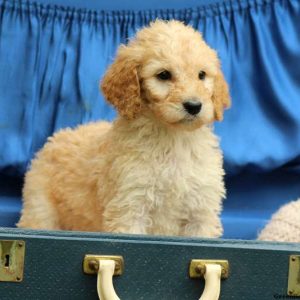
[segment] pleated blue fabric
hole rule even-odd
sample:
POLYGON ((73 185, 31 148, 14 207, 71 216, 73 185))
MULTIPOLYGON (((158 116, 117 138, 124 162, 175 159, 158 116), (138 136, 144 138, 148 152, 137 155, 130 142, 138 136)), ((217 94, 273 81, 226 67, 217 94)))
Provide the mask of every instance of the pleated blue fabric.
POLYGON ((34 1, 0 0, 0 226, 15 226, 21 206, 21 192, 23 176, 35 152, 41 148, 48 137, 61 128, 68 127, 100 119, 111 120, 115 119, 115 111, 105 101, 98 88, 100 79, 111 62, 120 43, 125 43, 139 29, 156 19, 177 19, 191 25, 202 33, 207 43, 217 50, 222 62, 222 67, 229 85, 232 98, 232 108, 226 112, 224 121, 215 125, 216 132, 220 137, 224 153, 228 196, 224 203, 224 211, 222 218, 225 229, 224 237, 253 239, 274 211, 282 204, 300 196, 300 0, 193 0, 183 1, 171 0, 127 1, 59 0, 38 0, 34 1))

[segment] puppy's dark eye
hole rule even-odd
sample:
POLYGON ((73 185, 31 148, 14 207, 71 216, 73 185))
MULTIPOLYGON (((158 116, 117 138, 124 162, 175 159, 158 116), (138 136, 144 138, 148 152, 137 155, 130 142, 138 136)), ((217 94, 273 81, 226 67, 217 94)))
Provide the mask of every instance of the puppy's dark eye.
POLYGON ((206 77, 206 72, 204 71, 200 71, 198 76, 200 80, 204 80, 206 77))
POLYGON ((165 70, 161 72, 156 75, 157 78, 161 80, 170 80, 172 77, 172 75, 169 71, 165 70))

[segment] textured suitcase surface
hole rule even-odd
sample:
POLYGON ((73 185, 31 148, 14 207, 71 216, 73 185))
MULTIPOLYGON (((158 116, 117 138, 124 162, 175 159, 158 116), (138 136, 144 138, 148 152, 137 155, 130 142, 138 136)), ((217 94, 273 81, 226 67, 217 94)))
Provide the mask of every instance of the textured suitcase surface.
POLYGON ((203 290, 204 282, 199 279, 190 279, 188 275, 188 268, 191 259, 199 258, 214 259, 228 259, 230 266, 230 277, 222 282, 220 299, 270 299, 287 298, 287 288, 289 256, 293 254, 300 254, 300 244, 280 244, 239 241, 190 239, 159 237, 96 234, 95 233, 59 232, 42 232, 3 228, 0 231, 0 240, 14 239, 26 241, 24 280, 20 283, 0 282, 0 299, 75 299, 97 299, 96 286, 96 276, 84 274, 82 268, 84 254, 96 254, 123 255, 125 263, 125 272, 119 277, 114 277, 114 284, 117 292, 122 300, 149 299, 199 299, 203 290))

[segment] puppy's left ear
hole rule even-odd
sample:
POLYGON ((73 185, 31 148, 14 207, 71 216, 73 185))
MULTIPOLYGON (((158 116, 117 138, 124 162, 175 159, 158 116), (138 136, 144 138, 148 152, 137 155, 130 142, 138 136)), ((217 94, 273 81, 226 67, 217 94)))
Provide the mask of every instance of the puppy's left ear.
POLYGON ((101 84, 101 88, 105 97, 111 104, 115 106, 119 113, 119 114, 128 119, 133 119, 139 112, 141 108, 140 86, 139 81, 137 70, 138 65, 133 56, 130 47, 122 46, 119 49, 117 56, 113 64, 110 66, 102 80, 101 84))
POLYGON ((215 114, 215 120, 220 121, 224 120, 223 119, 223 115, 224 109, 229 108, 231 103, 230 98, 228 86, 225 80, 223 73, 219 70, 215 78, 214 87, 212 98, 214 106, 215 114))

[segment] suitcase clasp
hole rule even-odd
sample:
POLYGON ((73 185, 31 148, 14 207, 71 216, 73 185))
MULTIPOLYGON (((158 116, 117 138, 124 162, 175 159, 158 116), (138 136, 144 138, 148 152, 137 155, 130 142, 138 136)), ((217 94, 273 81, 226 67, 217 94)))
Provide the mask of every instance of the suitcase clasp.
POLYGON ((291 255, 289 259, 289 267, 288 284, 288 288, 287 292, 289 296, 300 296, 300 255, 291 255))
POLYGON ((0 282, 21 282, 23 279, 24 264, 25 246, 25 242, 20 240, 0 240, 0 282))

